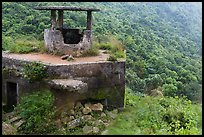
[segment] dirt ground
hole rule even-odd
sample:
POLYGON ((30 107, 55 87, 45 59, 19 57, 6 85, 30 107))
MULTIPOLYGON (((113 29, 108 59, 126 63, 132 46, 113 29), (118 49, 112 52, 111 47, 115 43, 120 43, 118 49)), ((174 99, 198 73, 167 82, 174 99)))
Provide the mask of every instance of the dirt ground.
POLYGON ((44 53, 43 54, 41 53, 36 53, 20 54, 16 54, 12 53, 6 54, 6 56, 17 59, 33 61, 40 61, 46 63, 58 65, 61 64, 59 65, 66 64, 73 64, 83 62, 94 62, 107 61, 107 59, 109 56, 109 54, 104 54, 103 52, 105 51, 101 50, 100 49, 100 54, 97 56, 87 57, 83 57, 73 58, 75 59, 71 61, 63 60, 62 60, 60 56, 53 55, 44 53))

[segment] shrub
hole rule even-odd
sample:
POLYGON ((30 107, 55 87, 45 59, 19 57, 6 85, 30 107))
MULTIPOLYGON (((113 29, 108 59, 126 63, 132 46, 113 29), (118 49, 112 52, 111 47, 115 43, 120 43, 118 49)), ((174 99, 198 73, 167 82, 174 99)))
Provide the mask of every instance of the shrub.
POLYGON ((202 109, 200 105, 196 104, 192 104, 192 102, 184 97, 180 98, 176 97, 165 97, 161 98, 157 97, 145 96, 135 96, 131 90, 127 89, 126 96, 126 106, 123 112, 119 114, 117 118, 108 128, 108 134, 127 134, 131 135, 146 134, 157 134, 161 135, 170 134, 174 134, 178 135, 183 134, 187 135, 194 134, 202 134, 202 109))
POLYGON ((31 62, 33 63, 25 64, 23 65, 22 74, 23 78, 24 78, 30 81, 42 80, 42 79, 47 77, 46 68, 47 67, 42 64, 37 62, 31 62))
POLYGON ((26 121, 20 128, 20 132, 24 134, 43 134, 50 133, 56 130, 55 129, 55 128, 53 120, 54 116, 54 109, 53 104, 54 98, 50 91, 44 90, 42 91, 37 91, 29 95, 28 95, 21 97, 21 98, 20 102, 15 109, 16 112, 26 121))
POLYGON ((13 42, 11 37, 6 36, 2 35, 2 50, 9 50, 14 43, 13 42))
POLYGON ((90 56, 95 56, 99 55, 99 52, 97 48, 91 48, 91 49, 84 51, 81 56, 83 57, 90 56))
POLYGON ((16 38, 12 38, 7 36, 3 36, 2 38, 3 42, 2 44, 3 50, 8 50, 13 53, 22 53, 39 52, 45 52, 44 43, 43 41, 39 41, 32 37, 22 35, 21 37, 19 36, 16 38))
POLYGON ((110 55, 108 59, 106 60, 111 61, 117 61, 117 59, 114 55, 110 55))

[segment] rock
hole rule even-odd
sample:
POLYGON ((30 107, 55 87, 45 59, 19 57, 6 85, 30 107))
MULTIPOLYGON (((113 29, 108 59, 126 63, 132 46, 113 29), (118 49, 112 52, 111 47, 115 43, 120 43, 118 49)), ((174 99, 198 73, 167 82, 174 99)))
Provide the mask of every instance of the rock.
POLYGON ((102 135, 107 135, 108 134, 108 130, 104 130, 101 134, 102 135))
POLYGON ((92 126, 88 126, 86 124, 83 128, 83 133, 85 134, 89 134, 93 132, 93 127, 92 126))
POLYGON ((80 118, 86 121, 93 120, 94 118, 90 115, 85 115, 80 118))
POLYGON ((69 118, 70 120, 74 120, 76 118, 74 116, 70 116, 69 118))
POLYGON ((14 117, 8 121, 10 122, 8 123, 12 123, 23 118, 20 117, 18 116, 14 117))
POLYGON ((71 54, 67 59, 67 61, 71 61, 75 59, 74 58, 71 54))
POLYGON ((69 113, 71 115, 75 115, 75 113, 73 109, 71 109, 69 113))
POLYGON ((82 106, 81 102, 77 102, 75 106, 75 109, 81 109, 82 108, 83 110, 83 104, 82 106))
POLYGON ((4 122, 2 124, 2 134, 5 135, 15 135, 17 133, 17 129, 10 124, 8 124, 4 122))
POLYGON ((99 133, 99 131, 100 131, 98 127, 93 127, 93 133, 99 133))
POLYGON ((109 123, 106 123, 104 122, 105 127, 108 127, 109 125, 109 123))
POLYGON ((65 117, 61 119, 61 121, 64 125, 65 124, 69 121, 70 121, 69 117, 65 117))
POLYGON ((89 107, 85 107, 85 109, 84 107, 82 111, 83 113, 84 114, 88 114, 92 112, 92 111, 89 107))
POLYGON ((103 111, 103 105, 101 103, 93 104, 87 103, 86 105, 85 103, 85 108, 86 106, 89 107, 91 110, 96 111, 103 111))
POLYGON ((87 103, 83 105, 85 106, 83 107, 89 107, 93 104, 89 103, 87 103))
POLYGON ((95 126, 104 125, 104 122, 103 121, 99 119, 100 120, 97 120, 93 123, 95 126))
POLYGON ((101 117, 106 117, 106 115, 103 111, 101 114, 101 117))
POLYGON ((115 119, 117 117, 117 113, 113 111, 111 111, 107 113, 112 119, 115 119))
POLYGON ((74 60, 73 56, 71 55, 65 55, 61 56, 62 61, 63 60, 65 60, 69 61, 74 60))
POLYGON ((81 111, 76 111, 75 113, 75 117, 81 117, 83 115, 81 111))
POLYGON ((65 55, 61 56, 61 59, 63 60, 67 59, 70 55, 65 55))
POLYGON ((76 119, 75 119, 71 121, 67 124, 69 129, 75 128, 76 127, 80 125, 81 121, 81 120, 82 119, 78 118, 76 119))
POLYGON ((23 122, 24 123, 26 122, 23 120, 18 121, 20 122, 15 123, 16 128, 20 128, 18 127, 22 126, 23 122))

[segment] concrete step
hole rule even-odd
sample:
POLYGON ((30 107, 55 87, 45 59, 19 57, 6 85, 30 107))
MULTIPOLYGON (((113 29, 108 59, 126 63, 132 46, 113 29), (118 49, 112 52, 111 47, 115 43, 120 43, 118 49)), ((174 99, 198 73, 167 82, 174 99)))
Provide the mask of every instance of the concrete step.
POLYGON ((87 83, 85 83, 79 80, 67 79, 54 79, 48 82, 48 83, 51 87, 55 89, 59 89, 63 90, 67 92, 80 93, 80 94, 84 93, 88 91, 88 87, 87 83))
POLYGON ((19 119, 23 119, 21 117, 17 116, 12 118, 9 120, 9 124, 10 122, 11 124, 15 122, 21 120, 19 119))
POLYGON ((16 128, 19 128, 24 122, 25 124, 25 121, 21 119, 21 120, 17 122, 14 124, 16 128))

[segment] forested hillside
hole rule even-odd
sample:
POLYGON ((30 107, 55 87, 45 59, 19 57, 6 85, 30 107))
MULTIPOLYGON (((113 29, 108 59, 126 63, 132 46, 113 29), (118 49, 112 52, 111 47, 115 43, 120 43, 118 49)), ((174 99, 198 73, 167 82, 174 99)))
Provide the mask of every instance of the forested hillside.
MULTIPOLYGON (((98 43, 103 42, 113 37, 122 42, 126 49, 126 86, 136 93, 155 94, 152 92, 159 92, 167 96, 184 95, 192 101, 198 101, 200 94, 201 96, 202 70, 201 58, 202 54, 202 45, 201 41, 202 31, 202 17, 201 4, 189 3, 172 3, 162 2, 164 3, 144 2, 141 3, 137 2, 93 2, 89 3, 71 2, 62 2, 58 3, 50 2, 4 2, 2 5, 2 16, 3 50, 5 50, 6 45, 10 44, 16 39, 29 37, 33 37, 39 40, 43 40, 43 30, 50 27, 50 12, 34 10, 33 7, 38 6, 53 5, 68 6, 95 7, 101 9, 101 12, 93 13, 94 19, 93 28, 95 39, 98 43)), ((74 28, 77 27, 82 29, 86 27, 86 12, 65 12, 64 17, 64 27, 74 28)))

